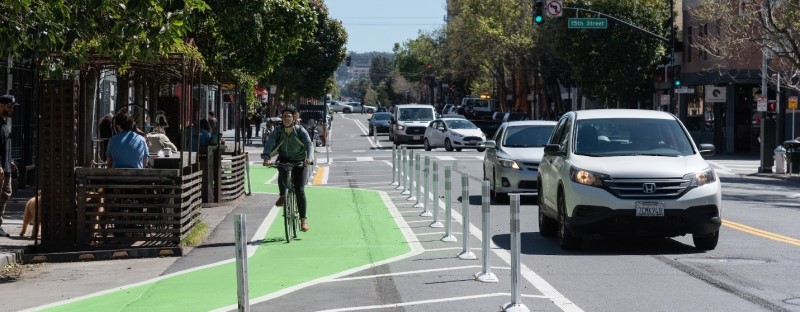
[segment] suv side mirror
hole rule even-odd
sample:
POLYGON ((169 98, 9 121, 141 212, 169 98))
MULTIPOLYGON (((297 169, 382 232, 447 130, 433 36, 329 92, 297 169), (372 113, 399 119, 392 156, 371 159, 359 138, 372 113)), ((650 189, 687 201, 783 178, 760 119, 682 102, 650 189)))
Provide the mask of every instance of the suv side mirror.
POLYGON ((496 148, 496 142, 493 140, 487 140, 483 143, 483 147, 487 148, 492 149, 496 148))
POLYGON ((715 153, 715 146, 712 144, 705 143, 703 144, 699 144, 698 148, 701 155, 702 156, 708 157, 709 156, 713 156, 715 153))
POLYGON ((561 145, 559 144, 546 144, 544 148, 544 155, 549 156, 556 156, 560 154, 561 152, 561 145))

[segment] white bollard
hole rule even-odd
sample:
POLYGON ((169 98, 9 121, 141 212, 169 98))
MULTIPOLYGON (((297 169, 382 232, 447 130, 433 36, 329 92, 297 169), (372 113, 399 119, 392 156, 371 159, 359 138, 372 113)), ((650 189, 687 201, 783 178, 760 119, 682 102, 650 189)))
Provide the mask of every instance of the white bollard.
POLYGON ((330 158, 332 147, 331 145, 332 143, 331 133, 330 128, 326 136, 326 154, 327 164, 331 164, 331 156, 330 158))
MULTIPOLYGON (((413 168, 413 160, 414 150, 407 150, 407 158, 406 158, 404 174, 405 175, 404 180, 405 186, 402 192, 401 191, 401 195, 410 195, 413 187, 413 181, 411 172, 413 168)), ((408 197, 407 200, 411 200, 408 197)))
POLYGON ((249 300, 248 275, 247 254, 246 214, 237 214, 234 221, 236 261, 237 285, 238 311, 250 311, 249 300))
POLYGON ((432 211, 433 215, 433 222, 429 226, 433 228, 441 228, 445 226, 439 221, 439 199, 438 176, 438 161, 433 161, 432 170, 433 172, 432 176, 433 194, 433 207, 432 211))
POLYGON ((470 250, 470 238, 471 236, 469 228, 470 223, 469 190, 469 174, 463 171, 461 176, 462 192, 462 222, 463 228, 462 233, 463 247, 461 252, 457 257, 463 260, 473 260, 477 259, 476 255, 470 250))
POLYGON ((441 239, 441 241, 446 242, 457 242, 457 239, 452 234, 451 226, 452 222, 451 193, 452 195, 451 186, 451 167, 446 165, 444 170, 445 178, 445 235, 441 239))
POLYGON ((425 179, 424 184, 424 190, 423 200, 422 204, 424 209, 420 216, 425 217, 429 217, 433 215, 428 208, 428 195, 430 191, 429 174, 430 176, 430 156, 425 155, 425 159, 424 178, 425 179))
POLYGON ((420 208, 423 206, 420 202, 423 196, 421 193, 421 184, 422 186, 420 167, 421 169, 421 156, 418 152, 415 156, 415 167, 414 174, 416 182, 415 189, 416 187, 416 191, 415 204, 411 207, 416 208, 420 208))
POLYGON ((373 126, 373 140, 376 144, 378 142, 377 135, 377 126, 373 126))
POLYGON ((519 283, 520 275, 520 221, 519 217, 520 194, 516 193, 514 194, 510 194, 510 211, 511 215, 510 220, 511 259, 511 302, 507 303, 503 306, 504 311, 519 312, 527 312, 530 310, 520 301, 520 287, 519 283))
POLYGON ((399 183, 397 177, 399 174, 397 156, 397 146, 393 144, 392 145, 392 179, 393 179, 390 185, 397 186, 399 183))
POLYGON ((398 187, 395 189, 404 190, 404 178, 405 180, 404 173, 405 165, 406 147, 400 147, 399 158, 399 176, 398 187))
POLYGON ((478 281, 489 283, 496 283, 499 281, 495 274, 491 273, 491 258, 489 253, 490 245, 490 196, 489 181, 483 181, 482 184, 482 253, 483 260, 482 265, 482 272, 476 273, 475 276, 478 281))

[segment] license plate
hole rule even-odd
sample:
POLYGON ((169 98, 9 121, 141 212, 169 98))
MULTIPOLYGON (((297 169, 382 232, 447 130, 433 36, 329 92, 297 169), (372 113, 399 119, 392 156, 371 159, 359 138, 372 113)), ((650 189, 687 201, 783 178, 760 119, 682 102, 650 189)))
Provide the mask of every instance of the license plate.
POLYGON ((423 138, 420 136, 413 136, 413 140, 420 140, 423 138))
POLYGON ((469 140, 468 139, 467 144, 473 144, 471 145, 477 144, 478 141, 476 140, 469 140))
POLYGON ((664 216, 664 204, 661 202, 636 202, 635 204, 636 212, 636 216, 655 217, 664 216))

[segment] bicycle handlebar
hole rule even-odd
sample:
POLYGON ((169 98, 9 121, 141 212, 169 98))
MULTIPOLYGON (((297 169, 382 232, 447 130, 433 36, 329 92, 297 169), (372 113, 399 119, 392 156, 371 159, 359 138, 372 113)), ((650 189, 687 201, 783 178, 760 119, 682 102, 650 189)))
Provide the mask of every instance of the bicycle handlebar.
POLYGON ((301 167, 306 166, 304 162, 303 161, 299 162, 279 162, 277 161, 267 166, 270 167, 276 168, 280 167, 287 168, 301 167))

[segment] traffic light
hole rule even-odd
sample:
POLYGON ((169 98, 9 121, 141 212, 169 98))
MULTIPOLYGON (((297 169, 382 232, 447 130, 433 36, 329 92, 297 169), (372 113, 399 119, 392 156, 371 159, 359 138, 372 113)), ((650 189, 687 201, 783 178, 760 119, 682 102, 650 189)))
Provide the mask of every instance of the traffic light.
POLYGON ((540 25, 544 23, 544 5, 543 0, 534 0, 533 13, 533 19, 535 24, 540 25))
POLYGON ((346 65, 347 67, 351 66, 351 56, 347 56, 346 59, 346 65))
POLYGON ((767 111, 771 113, 777 112, 776 111, 776 102, 773 100, 769 100, 767 106, 767 111))
POLYGON ((675 79, 674 84, 675 87, 680 87, 681 85, 681 81, 678 77, 678 79, 675 79))

